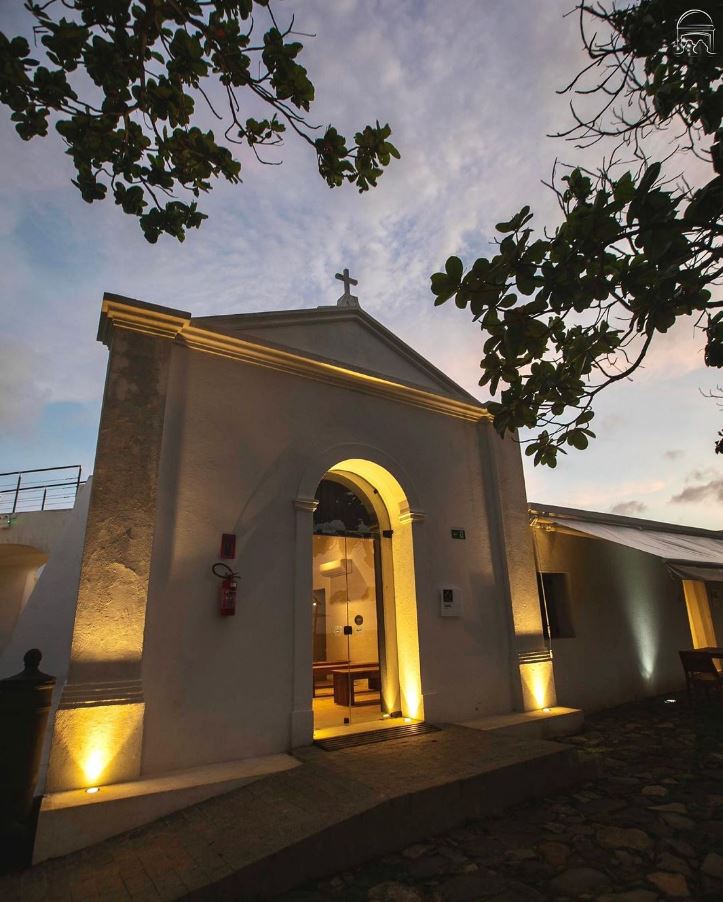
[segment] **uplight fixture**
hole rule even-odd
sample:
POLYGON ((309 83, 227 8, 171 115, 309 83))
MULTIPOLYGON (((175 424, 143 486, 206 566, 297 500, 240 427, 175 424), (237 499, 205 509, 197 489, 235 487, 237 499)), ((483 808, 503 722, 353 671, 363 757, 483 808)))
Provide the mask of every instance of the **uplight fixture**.
POLYGON ((677 699, 675 698, 667 698, 663 701, 667 704, 672 704, 677 703, 677 699))
POLYGON ((99 792, 99 787, 95 786, 97 787, 90 787, 86 789, 86 793, 89 794, 94 794, 99 792))

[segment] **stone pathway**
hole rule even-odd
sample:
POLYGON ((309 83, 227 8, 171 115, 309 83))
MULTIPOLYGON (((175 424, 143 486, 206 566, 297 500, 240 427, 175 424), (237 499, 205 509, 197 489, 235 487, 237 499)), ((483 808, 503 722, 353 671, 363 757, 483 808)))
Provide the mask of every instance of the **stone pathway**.
POLYGON ((658 699, 628 705, 588 717, 583 734, 563 740, 573 743, 599 763, 600 777, 577 790, 509 810, 504 815, 475 822, 356 869, 283 895, 288 902, 462 902, 469 900, 512 902, 585 899, 600 902, 653 902, 671 899, 723 901, 723 707, 701 707, 693 713, 682 695, 674 705, 658 699))

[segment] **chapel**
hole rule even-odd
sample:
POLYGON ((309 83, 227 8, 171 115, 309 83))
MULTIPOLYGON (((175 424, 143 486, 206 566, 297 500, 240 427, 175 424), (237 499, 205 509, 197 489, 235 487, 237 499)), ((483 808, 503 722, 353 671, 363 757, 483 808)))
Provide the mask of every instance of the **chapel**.
POLYGON ((69 851, 61 807, 82 820, 86 843, 199 799, 199 785, 215 767, 217 793, 249 762, 269 762, 309 744, 382 729, 423 730, 427 725, 452 724, 552 737, 580 729, 582 711, 681 688, 678 649, 723 642, 723 536, 715 532, 527 503, 519 442, 496 434, 486 407, 369 315, 350 291, 356 282, 343 270, 344 292, 334 305, 273 312, 204 316, 111 294, 103 297, 98 337, 109 353, 93 478, 83 485, 40 579, 19 608, 0 660, 7 671, 29 646, 42 647, 44 668, 58 678, 42 769, 41 858, 69 851), (73 794, 108 786, 147 797, 152 783, 154 803, 121 811, 112 829, 73 794))
POLYGON ((484 406, 360 308, 346 271, 343 294, 333 307, 194 318, 186 312, 105 294, 98 335, 110 352, 72 632, 48 765, 48 791, 130 780, 145 774, 282 752, 309 743, 317 735, 380 720, 450 722, 555 705, 554 678, 542 627, 519 446, 496 435, 484 406))

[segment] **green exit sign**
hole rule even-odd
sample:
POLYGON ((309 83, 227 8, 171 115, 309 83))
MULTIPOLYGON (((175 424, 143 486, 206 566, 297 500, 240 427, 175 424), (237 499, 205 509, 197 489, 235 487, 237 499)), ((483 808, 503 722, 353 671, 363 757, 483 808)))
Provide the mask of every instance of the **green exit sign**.
POLYGON ((464 529, 458 528, 451 528, 451 536, 453 539, 464 540, 466 539, 466 534, 464 529))

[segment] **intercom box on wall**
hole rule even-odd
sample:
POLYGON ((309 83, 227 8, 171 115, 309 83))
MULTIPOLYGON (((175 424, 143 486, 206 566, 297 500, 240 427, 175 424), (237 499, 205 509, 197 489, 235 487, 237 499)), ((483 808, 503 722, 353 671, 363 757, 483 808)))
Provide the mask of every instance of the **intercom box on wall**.
POLYGON ((440 588, 440 616, 445 617, 458 617, 462 615, 462 608, 461 595, 458 589, 450 587, 440 588))

